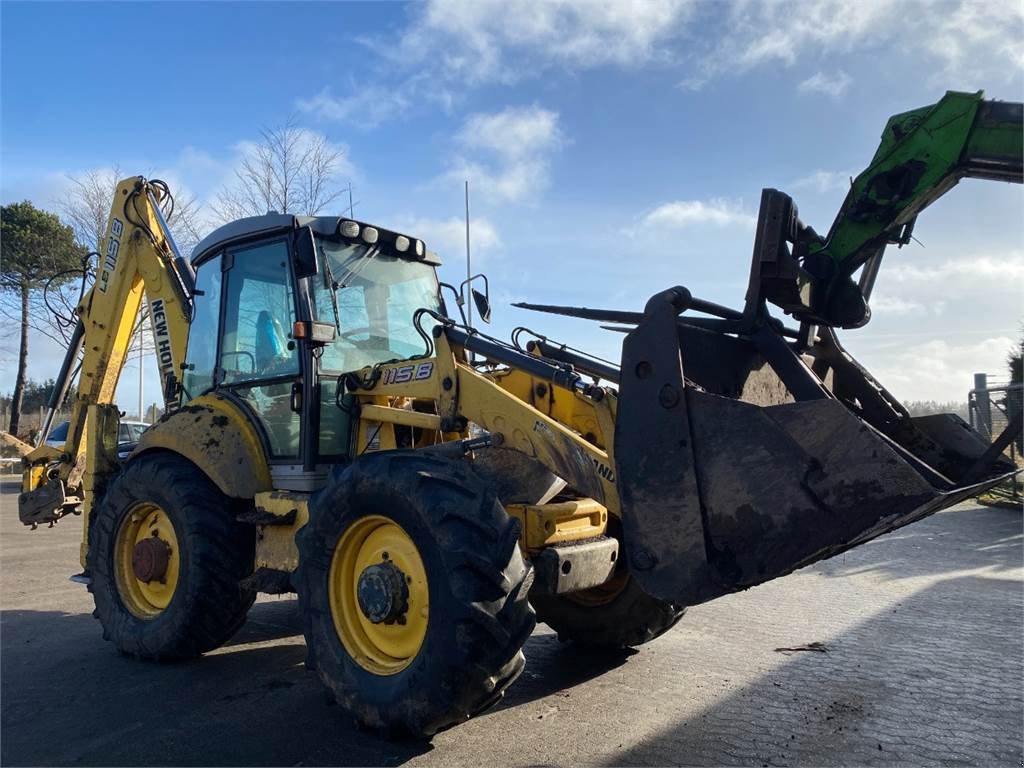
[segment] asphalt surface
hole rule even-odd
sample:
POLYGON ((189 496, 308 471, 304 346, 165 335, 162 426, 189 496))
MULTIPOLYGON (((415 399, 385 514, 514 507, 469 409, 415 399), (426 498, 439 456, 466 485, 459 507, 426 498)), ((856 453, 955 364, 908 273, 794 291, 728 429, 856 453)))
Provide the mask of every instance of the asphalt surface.
POLYGON ((263 598, 231 644, 194 662, 174 664, 143 663, 120 657, 101 637, 87 590, 66 580, 78 567, 79 518, 33 533, 18 524, 12 484, 5 484, 0 503, 0 757, 3 765, 466 765, 953 765, 1018 766, 1024 764, 1024 606, 1021 511, 963 505, 770 584, 693 609, 672 632, 634 653, 611 658, 584 654, 539 627, 526 646, 528 669, 497 708, 424 744, 390 743, 356 730, 338 707, 328 704, 316 678, 304 670, 304 649, 295 599, 263 598), (781 651, 813 643, 824 645, 817 651, 781 651))

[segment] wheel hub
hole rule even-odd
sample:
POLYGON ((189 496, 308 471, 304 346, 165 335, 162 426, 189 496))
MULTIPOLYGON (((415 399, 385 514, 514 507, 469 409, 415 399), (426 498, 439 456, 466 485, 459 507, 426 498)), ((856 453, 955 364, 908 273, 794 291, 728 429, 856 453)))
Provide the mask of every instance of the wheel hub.
POLYGON ((336 545, 329 572, 329 595, 331 614, 339 639, 352 660, 368 673, 383 676, 395 674, 407 668, 419 654, 425 641, 429 619, 429 591, 426 570, 415 541, 395 521, 382 515, 367 515, 351 522, 341 534, 336 545))
POLYGON ((134 575, 139 581, 147 583, 155 581, 163 582, 166 576, 171 557, 171 546, 155 535, 142 539, 134 547, 132 551, 132 567, 134 575))
POLYGON ((406 576, 392 561, 385 562, 367 567, 361 573, 357 583, 357 597, 360 609, 365 617, 374 624, 405 624, 404 615, 408 609, 409 593, 406 576))

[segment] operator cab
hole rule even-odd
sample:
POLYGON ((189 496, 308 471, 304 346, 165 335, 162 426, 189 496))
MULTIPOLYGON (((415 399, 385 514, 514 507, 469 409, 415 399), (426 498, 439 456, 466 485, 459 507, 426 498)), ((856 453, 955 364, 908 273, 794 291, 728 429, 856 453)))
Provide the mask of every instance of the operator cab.
POLYGON ((441 263, 421 240, 350 219, 269 214, 235 221, 214 231, 196 247, 191 261, 197 273, 194 306, 181 385, 182 404, 214 391, 247 409, 263 440, 275 488, 309 491, 322 485, 330 465, 349 459, 352 419, 338 390, 341 376, 381 363, 424 355, 426 346, 412 319, 417 310, 444 312, 435 268, 441 263), (313 343, 295 330, 311 323, 330 332, 327 343, 313 343))

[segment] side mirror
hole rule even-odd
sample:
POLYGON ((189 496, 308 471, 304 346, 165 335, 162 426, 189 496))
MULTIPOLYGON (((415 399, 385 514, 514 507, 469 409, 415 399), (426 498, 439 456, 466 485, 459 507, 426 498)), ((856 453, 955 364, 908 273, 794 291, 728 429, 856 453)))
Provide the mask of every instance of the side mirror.
POLYGON ((296 279, 318 275, 318 266, 315 241, 311 228, 307 226, 296 230, 293 240, 293 256, 296 279))
POLYGON ((491 308, 488 296, 472 288, 472 293, 475 305, 478 311, 478 315, 483 322, 490 323, 491 315, 491 308))
POLYGON ((477 309, 480 320, 486 323, 490 323, 491 313, 491 308, 489 300, 489 282, 486 276, 481 272, 469 278, 461 283, 457 294, 459 307, 462 308, 466 300, 465 292, 470 293, 477 309), (472 284, 479 279, 483 279, 484 291, 483 294, 472 287, 472 284))

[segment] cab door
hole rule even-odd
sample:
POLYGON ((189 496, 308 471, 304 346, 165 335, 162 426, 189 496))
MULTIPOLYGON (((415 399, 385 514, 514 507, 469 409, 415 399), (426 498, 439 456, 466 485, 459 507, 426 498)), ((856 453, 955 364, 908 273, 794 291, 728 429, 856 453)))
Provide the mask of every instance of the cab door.
POLYGON ((291 333, 295 319, 295 293, 287 239, 277 240, 226 250, 222 265, 224 279, 217 366, 214 379, 218 389, 226 390, 240 400, 251 410, 265 437, 271 464, 293 465, 301 462, 300 365, 299 351, 291 333))

